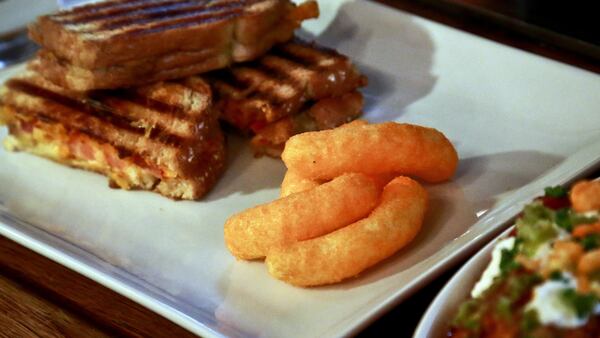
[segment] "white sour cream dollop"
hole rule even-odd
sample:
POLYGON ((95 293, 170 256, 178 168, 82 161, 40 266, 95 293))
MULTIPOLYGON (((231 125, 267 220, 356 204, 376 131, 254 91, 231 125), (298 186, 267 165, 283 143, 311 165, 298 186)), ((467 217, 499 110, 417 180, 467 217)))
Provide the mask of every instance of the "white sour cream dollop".
POLYGON ((477 283, 476 283, 471 292, 471 296, 474 298, 478 297, 493 284, 494 279, 501 275, 500 265, 503 249, 510 250, 514 247, 515 239, 514 237, 509 237, 498 242, 494 248, 492 253, 492 257, 491 261, 483 273, 481 277, 477 283))
POLYGON ((563 328, 575 328, 586 324, 588 317, 578 318, 576 313, 572 306, 565 304, 561 296, 562 292, 567 289, 572 289, 576 288, 576 281, 572 275, 568 273, 563 273, 564 280, 548 280, 534 288, 532 298, 526 306, 527 310, 532 309, 537 311, 539 322, 544 325, 552 325, 563 328))

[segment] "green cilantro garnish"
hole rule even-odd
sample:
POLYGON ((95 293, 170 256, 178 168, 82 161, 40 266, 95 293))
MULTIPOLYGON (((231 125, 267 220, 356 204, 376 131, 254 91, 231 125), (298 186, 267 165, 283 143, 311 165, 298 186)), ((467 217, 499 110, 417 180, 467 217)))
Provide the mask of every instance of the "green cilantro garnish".
POLYGON ((522 215, 516 222, 517 234, 517 238, 521 241, 520 252, 528 257, 532 257, 540 246, 553 239, 558 235, 558 230, 554 222, 555 212, 542 204, 535 202, 524 207, 522 215))
POLYGON ((590 234, 586 236, 582 238, 581 237, 580 243, 583 247, 585 251, 589 251, 597 248, 600 247, 600 235, 598 234, 590 234))
POLYGON ((540 323, 537 311, 533 309, 529 309, 531 310, 528 310, 523 313, 523 317, 521 323, 521 327, 524 332, 530 332, 537 328, 540 324, 540 323))
POLYGON ((567 281, 564 277, 561 271, 557 270, 550 272, 549 278, 550 280, 559 281, 567 281))
POLYGON ((480 312, 481 308, 481 305, 479 301, 475 299, 473 299, 465 302, 460 305, 458 312, 456 316, 453 320, 453 325, 466 328, 472 330, 478 329, 480 325, 480 321, 482 316, 480 312))
POLYGON ((575 213, 571 213, 571 222, 575 227, 575 225, 586 224, 590 224, 594 223, 598 221, 598 217, 591 216, 587 216, 575 213))
POLYGON ((518 253, 518 245, 520 241, 517 239, 514 244, 512 249, 503 249, 501 252, 501 258, 499 266, 502 274, 504 276, 513 270, 517 269, 520 265, 515 260, 518 253))
POLYGON ((572 222, 570 210, 567 208, 563 208, 565 209, 560 209, 556 211, 554 216, 554 220, 557 226, 563 229, 568 232, 571 232, 573 229, 573 224, 572 222))
POLYGON ((565 188, 560 186, 556 186, 552 187, 546 187, 544 191, 546 196, 548 197, 559 198, 567 196, 568 192, 569 191, 565 188))
POLYGON ((540 203, 532 203, 525 206, 522 213, 521 220, 526 223, 533 224, 537 223, 544 220, 551 221, 553 220, 553 210, 546 207, 540 203))
POLYGON ((536 274, 525 274, 521 275, 513 275, 507 280, 506 289, 506 296, 513 301, 518 301, 522 297, 535 285, 542 281, 541 275, 536 274))
POLYGON ((580 294, 575 291, 576 290, 571 288, 562 291, 561 296, 562 300, 568 305, 574 309, 579 319, 587 318, 593 311, 598 301, 598 297, 591 293, 585 294, 580 294))
POLYGON ((504 296, 500 296, 497 301, 496 306, 496 311, 499 315, 508 319, 511 318, 512 312, 512 307, 514 302, 509 298, 504 296))

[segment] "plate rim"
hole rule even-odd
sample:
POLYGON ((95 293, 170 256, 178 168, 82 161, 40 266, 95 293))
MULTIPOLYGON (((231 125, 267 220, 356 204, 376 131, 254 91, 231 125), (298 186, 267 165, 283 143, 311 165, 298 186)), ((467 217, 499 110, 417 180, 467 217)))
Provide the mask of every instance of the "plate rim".
MULTIPOLYGON (((436 295, 419 321, 412 338, 430 337, 433 332, 435 322, 442 320, 444 321, 448 318, 439 318, 439 311, 440 307, 447 303, 448 294, 452 292, 453 287, 466 277, 467 272, 475 268, 474 266, 484 262, 487 258, 489 262, 491 253, 496 244, 502 239, 508 236, 514 228, 513 224, 480 249, 479 249, 475 255, 465 262, 463 266, 453 274, 453 276, 445 283, 443 287, 436 295)), ((510 223, 514 223, 513 218, 510 223)), ((482 268, 479 273, 483 272, 482 268)))

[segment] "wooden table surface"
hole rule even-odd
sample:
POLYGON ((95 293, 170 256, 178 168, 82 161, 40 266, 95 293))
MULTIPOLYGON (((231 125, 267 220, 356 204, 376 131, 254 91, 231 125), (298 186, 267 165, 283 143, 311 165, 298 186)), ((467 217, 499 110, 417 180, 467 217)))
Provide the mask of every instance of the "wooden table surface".
MULTIPOLYGON (((0 236, 0 337, 28 337, 32 336, 55 337, 89 337, 122 336, 145 337, 192 337, 191 333, 118 294, 5 238, 0 236)), ((492 8, 503 0, 423 0, 419 1, 405 0, 380 0, 385 4, 512 46, 596 72, 600 74, 600 62, 586 53, 578 53, 568 46, 555 46, 543 36, 537 36, 512 27, 504 21, 488 17, 478 9, 492 8)), ((456 269, 451 269, 366 328, 359 336, 384 336, 407 337, 412 334, 421 316, 433 298, 456 269)))

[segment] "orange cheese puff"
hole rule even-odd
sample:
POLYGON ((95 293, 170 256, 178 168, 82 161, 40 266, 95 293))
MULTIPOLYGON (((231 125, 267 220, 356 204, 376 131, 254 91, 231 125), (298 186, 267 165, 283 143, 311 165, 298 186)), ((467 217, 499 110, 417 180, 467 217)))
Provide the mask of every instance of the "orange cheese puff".
MULTIPOLYGON (((285 175, 281 185, 280 197, 285 197, 297 192, 308 190, 313 188, 323 183, 322 181, 315 180, 306 178, 300 174, 290 170, 288 170, 285 175)), ((376 185, 380 190, 390 181, 398 175, 394 174, 380 174, 382 175, 371 176, 376 185)))
POLYGON ((357 119, 344 124, 343 124, 337 128, 354 127, 364 125, 368 125, 369 123, 369 122, 363 119, 357 119))
POLYGON ((580 181, 573 186, 571 190, 570 197, 573 209, 578 212, 583 212, 600 210, 600 181, 580 181))
POLYGON ((229 218, 225 225, 224 232, 226 245, 233 255, 241 259, 255 259, 264 257, 270 248, 276 245, 282 245, 316 237, 328 233, 364 217, 372 211, 378 201, 381 191, 370 177, 362 174, 353 173, 341 176, 333 180, 306 191, 296 193, 284 198, 248 209, 229 218))
POLYGON ((300 174, 294 171, 288 170, 285 175, 281 184, 280 197, 285 197, 297 192, 305 191, 313 188, 319 186, 322 182, 315 180, 306 178, 300 174))
POLYGON ((397 177, 384 188, 380 203, 368 217, 326 235, 312 239, 274 248, 267 254, 266 263, 271 275, 286 282, 300 286, 312 286, 335 283, 356 275, 393 254, 413 240, 421 227, 427 204, 427 194, 423 187, 408 177, 397 177))
POLYGON ((458 156, 454 147, 442 133, 434 129, 408 124, 400 124, 392 122, 377 124, 353 124, 330 130, 303 133, 294 136, 287 141, 281 157, 288 169, 300 172, 307 178, 322 180, 327 180, 348 172, 359 172, 371 175, 387 173, 395 173, 417 177, 432 183, 445 181, 452 177, 456 170, 458 162, 458 156))

